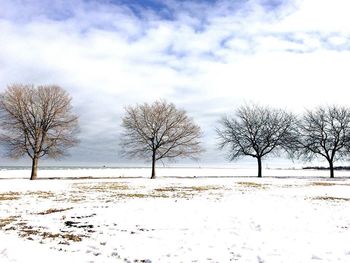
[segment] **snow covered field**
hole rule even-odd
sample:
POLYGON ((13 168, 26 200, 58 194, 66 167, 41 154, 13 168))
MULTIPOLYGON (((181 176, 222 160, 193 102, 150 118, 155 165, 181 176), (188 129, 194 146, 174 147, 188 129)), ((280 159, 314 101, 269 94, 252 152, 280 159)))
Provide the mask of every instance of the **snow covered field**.
POLYGON ((255 178, 256 171, 249 169, 158 169, 158 178, 154 180, 146 179, 150 174, 150 169, 82 169, 78 170, 39 170, 39 178, 58 178, 62 180, 45 180, 29 181, 30 170, 9 170, 0 172, 0 205, 0 262, 267 262, 350 262, 350 172, 336 172, 336 179, 329 180, 327 171, 265 170, 261 179, 255 178))

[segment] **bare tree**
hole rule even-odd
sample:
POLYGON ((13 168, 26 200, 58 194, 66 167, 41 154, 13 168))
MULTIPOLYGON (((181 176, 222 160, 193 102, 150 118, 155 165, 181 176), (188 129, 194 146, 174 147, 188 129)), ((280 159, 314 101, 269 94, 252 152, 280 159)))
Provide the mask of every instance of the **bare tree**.
POLYGON ((32 159, 32 163, 31 180, 36 179, 37 175, 38 159, 46 155, 53 158, 64 155, 66 149, 73 146, 77 143, 76 134, 78 127, 78 117, 72 113, 71 99, 67 92, 58 86, 44 86, 22 85, 10 85, 0 96, 0 126, 3 130, 1 137, 2 141, 8 148, 9 157, 18 158, 26 154, 32 159))
POLYGON ((233 117, 224 117, 220 122, 220 127, 216 129, 219 137, 219 147, 222 149, 227 147, 229 152, 229 157, 231 161, 243 156, 249 156, 257 159, 258 165, 258 177, 262 177, 262 159, 269 154, 275 154, 282 149, 288 150, 288 142, 292 139, 290 129, 293 127, 295 119, 293 115, 282 110, 278 109, 273 109, 256 105, 249 106, 247 105, 238 108, 233 117))
POLYGON ((334 179, 334 162, 345 158, 350 155, 350 108, 335 106, 327 106, 325 107, 318 107, 317 109, 310 111, 310 110, 305 113, 299 122, 298 128, 296 132, 297 136, 296 147, 297 156, 302 158, 305 160, 310 161, 318 157, 324 158, 329 162, 330 177, 334 179))
POLYGON ((192 119, 188 117, 185 111, 177 109, 174 104, 163 101, 156 101, 150 105, 146 103, 141 105, 131 106, 126 107, 126 113, 122 120, 122 125, 124 131, 121 144, 123 153, 130 157, 135 157, 152 160, 152 172, 151 179, 155 178, 155 171, 156 161, 163 159, 172 159, 180 157, 196 157, 202 151, 199 140, 201 133, 200 127, 195 124, 192 119))

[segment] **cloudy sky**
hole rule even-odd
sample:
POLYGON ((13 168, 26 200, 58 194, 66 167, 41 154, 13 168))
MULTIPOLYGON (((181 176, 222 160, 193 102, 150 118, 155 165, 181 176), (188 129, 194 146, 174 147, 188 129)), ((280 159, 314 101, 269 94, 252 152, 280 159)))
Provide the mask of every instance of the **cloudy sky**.
MULTIPOLYGON (((214 128, 218 119, 242 103, 255 102, 284 108, 299 113, 308 108, 327 103, 350 104, 350 15, 350 1, 346 0, 215 0, 29 0, 0 0, 0 92, 12 83, 45 84, 57 84, 68 90, 72 96, 75 110, 80 115, 81 133, 81 145, 71 150, 71 156, 62 160, 62 164, 97 164, 116 165, 126 163, 118 154, 120 126, 124 106, 164 98, 187 110, 204 131, 203 144, 207 151, 202 157, 201 164, 225 162, 223 154, 216 150, 214 128)), ((11 163, 6 159, 2 159, 2 164, 11 163)))

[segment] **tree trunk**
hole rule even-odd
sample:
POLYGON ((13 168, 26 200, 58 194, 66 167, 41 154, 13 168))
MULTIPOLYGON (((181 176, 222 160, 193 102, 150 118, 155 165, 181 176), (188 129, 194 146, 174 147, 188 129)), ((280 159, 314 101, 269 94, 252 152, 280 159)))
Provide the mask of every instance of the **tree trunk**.
POLYGON ((152 155, 152 172, 151 179, 155 179, 155 172, 156 158, 154 157, 156 157, 155 153, 156 155, 155 150, 152 155))
POLYGON ((261 157, 257 157, 258 165, 258 177, 262 177, 262 164, 261 157))
POLYGON ((31 176, 30 180, 34 180, 37 179, 37 175, 38 161, 38 157, 34 157, 32 160, 32 167, 31 176))
POLYGON ((334 178, 334 170, 333 161, 331 160, 329 160, 329 164, 330 174, 330 178, 334 178))

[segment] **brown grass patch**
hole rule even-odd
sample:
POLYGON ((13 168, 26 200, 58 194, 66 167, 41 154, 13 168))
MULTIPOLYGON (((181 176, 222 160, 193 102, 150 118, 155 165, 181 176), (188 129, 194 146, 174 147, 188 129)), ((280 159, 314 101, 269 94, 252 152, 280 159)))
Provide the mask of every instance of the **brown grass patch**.
POLYGON ((37 215, 45 215, 54 213, 61 212, 73 209, 73 207, 68 207, 70 208, 65 208, 59 209, 51 208, 45 211, 37 213, 37 215))
POLYGON ((247 188, 264 189, 268 189, 269 184, 264 184, 252 182, 238 182, 235 184, 237 184, 242 187, 247 188))
MULTIPOLYGON (((180 187, 168 187, 158 188, 154 189, 155 193, 163 193, 166 197, 177 198, 184 198, 188 199, 193 197, 204 192, 211 191, 215 191, 225 189, 221 186, 208 185, 206 186, 194 186, 184 187, 186 186, 180 187)), ((213 195, 217 195, 217 193, 210 192, 209 194, 213 195)))
POLYGON ((85 196, 81 197, 83 196, 75 196, 68 198, 67 201, 73 203, 79 203, 86 200, 86 197, 85 196))
POLYGON ((0 218, 0 229, 2 229, 8 225, 16 221, 18 217, 19 216, 10 216, 6 218, 0 218))
POLYGON ((30 196, 37 198, 44 198, 42 199, 51 198, 55 196, 56 195, 52 192, 48 191, 29 191, 25 193, 25 195, 30 196))
POLYGON ((214 190, 219 190, 223 188, 219 186, 191 186, 189 187, 168 187, 158 188, 154 189, 154 191, 159 192, 179 192, 183 191, 188 192, 200 192, 214 190))
POLYGON ((133 199, 146 198, 167 198, 168 196, 164 194, 148 193, 117 193, 110 196, 108 196, 108 198, 112 198, 111 201, 115 199, 122 199, 129 198, 133 199))
POLYGON ((20 237, 25 238, 32 240, 34 236, 41 238, 42 240, 47 239, 61 239, 65 241, 69 241, 78 242, 82 241, 82 238, 87 236, 81 235, 77 235, 69 233, 53 233, 45 231, 43 231, 42 227, 34 228, 33 226, 29 226, 25 223, 26 224, 21 224, 21 227, 18 234, 20 237))
POLYGON ((82 241, 82 236, 66 233, 65 234, 57 233, 43 232, 39 235, 44 239, 53 239, 60 238, 66 240, 64 241, 69 241, 78 242, 82 241))
POLYGON ((59 238, 64 240, 67 241, 79 242, 82 241, 82 236, 71 234, 66 233, 64 234, 59 233, 43 232, 37 229, 23 229, 25 230, 21 230, 21 232, 19 235, 20 237, 25 238, 33 239, 32 236, 36 236, 40 237, 44 240, 45 239, 55 239, 59 238))
POLYGON ((129 190, 129 186, 125 183, 105 182, 103 183, 83 183, 75 184, 75 188, 76 186, 79 190, 86 191, 102 192, 120 190, 129 190))
POLYGON ((350 198, 335 197, 331 196, 318 196, 310 198, 311 200, 322 201, 350 201, 350 198))
POLYGON ((32 229, 30 228, 28 229, 21 229, 19 235, 19 236, 23 238, 28 237, 34 235, 39 235, 40 231, 36 229, 32 229))
POLYGON ((82 241, 82 237, 85 237, 81 235, 79 236, 80 235, 68 234, 61 234, 61 237, 66 240, 75 242, 79 242, 82 241))
POLYGON ((6 193, 1 193, 0 196, 0 201, 16 200, 18 200, 20 197, 20 193, 16 192, 4 192, 6 193))
POLYGON ((73 191, 68 193, 56 195, 54 199, 51 200, 53 201, 63 203, 79 203, 85 200, 86 200, 85 192, 83 191, 77 191, 73 190, 73 191))

